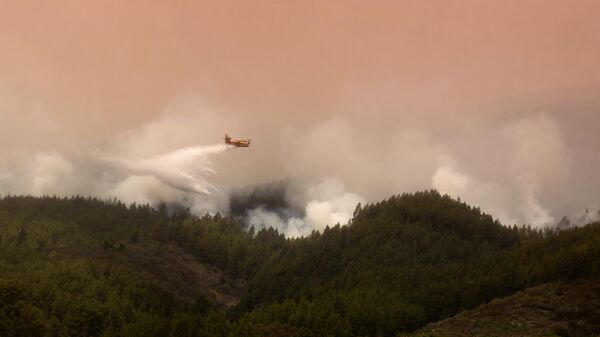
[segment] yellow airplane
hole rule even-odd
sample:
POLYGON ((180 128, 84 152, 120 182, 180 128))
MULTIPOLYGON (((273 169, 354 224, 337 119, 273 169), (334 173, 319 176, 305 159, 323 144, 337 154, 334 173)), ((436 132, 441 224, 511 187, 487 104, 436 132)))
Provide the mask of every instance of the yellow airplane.
POLYGON ((238 139, 240 140, 233 139, 227 134, 225 134, 225 143, 229 145, 233 145, 237 147, 248 147, 250 146, 251 140, 249 139, 238 139))

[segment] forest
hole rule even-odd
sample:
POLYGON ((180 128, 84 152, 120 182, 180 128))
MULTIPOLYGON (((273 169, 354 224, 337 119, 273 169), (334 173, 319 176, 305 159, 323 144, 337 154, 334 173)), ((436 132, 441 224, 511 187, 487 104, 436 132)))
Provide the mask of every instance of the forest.
MULTIPOLYGON (((528 288, 554 282, 600 279, 600 222, 567 230, 535 229, 524 226, 504 226, 478 208, 432 190, 393 196, 376 204, 358 205, 349 224, 337 224, 303 238, 287 238, 276 230, 248 228, 240 218, 220 215, 195 215, 182 206, 161 204, 155 207, 82 197, 45 197, 5 196, 0 199, 0 337, 17 336, 315 336, 397 336, 528 288)), ((237 200, 236 209, 243 209, 244 200, 237 200)))

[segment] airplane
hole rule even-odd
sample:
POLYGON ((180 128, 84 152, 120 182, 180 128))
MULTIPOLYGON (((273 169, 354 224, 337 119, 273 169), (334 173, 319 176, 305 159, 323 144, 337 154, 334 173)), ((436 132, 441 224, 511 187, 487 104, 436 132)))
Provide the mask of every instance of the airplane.
POLYGON ((240 140, 233 139, 227 134, 225 134, 225 143, 229 145, 233 145, 237 147, 248 147, 250 146, 251 140, 249 139, 238 139, 240 140))

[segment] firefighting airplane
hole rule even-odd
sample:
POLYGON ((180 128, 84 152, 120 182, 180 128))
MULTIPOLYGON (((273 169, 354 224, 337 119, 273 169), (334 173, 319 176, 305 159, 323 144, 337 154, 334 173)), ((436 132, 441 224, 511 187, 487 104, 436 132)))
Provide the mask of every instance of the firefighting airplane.
POLYGON ((233 139, 227 134, 225 134, 225 143, 229 145, 233 145, 237 147, 248 147, 250 146, 251 140, 249 139, 238 139, 240 140, 233 139))

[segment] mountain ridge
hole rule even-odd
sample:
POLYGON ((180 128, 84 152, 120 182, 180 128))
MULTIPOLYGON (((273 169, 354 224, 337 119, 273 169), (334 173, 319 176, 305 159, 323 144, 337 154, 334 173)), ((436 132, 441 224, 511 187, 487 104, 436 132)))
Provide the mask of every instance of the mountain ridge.
POLYGON ((303 238, 287 239, 275 229, 248 230, 244 224, 221 214, 198 216, 175 206, 126 205, 116 200, 106 201, 81 197, 63 198, 3 197, 0 203, 0 336, 389 336, 410 332, 463 311, 543 283, 600 278, 600 223, 563 231, 505 227, 480 210, 432 190, 394 196, 377 203, 358 206, 349 224, 332 226, 303 238))

